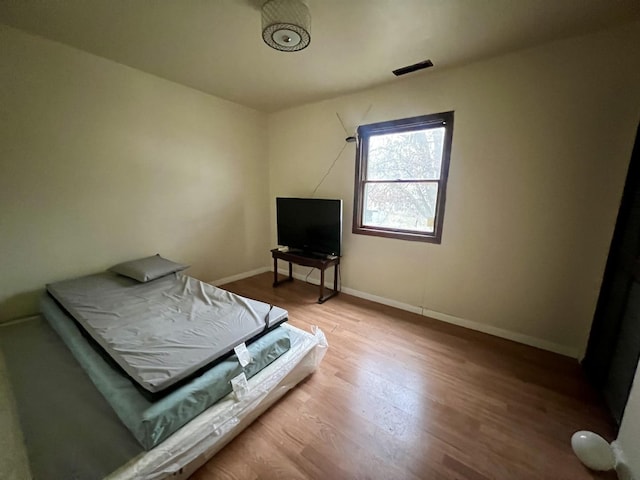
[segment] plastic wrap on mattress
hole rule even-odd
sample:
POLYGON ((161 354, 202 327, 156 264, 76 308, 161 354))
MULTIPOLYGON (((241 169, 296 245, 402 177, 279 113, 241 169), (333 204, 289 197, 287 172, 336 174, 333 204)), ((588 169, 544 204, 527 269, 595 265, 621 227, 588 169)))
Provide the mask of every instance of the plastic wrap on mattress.
MULTIPOLYGON (((72 478, 80 480, 95 480, 105 478, 121 480, 138 479, 185 478, 203 464, 286 392, 315 370, 324 355, 327 346, 322 332, 316 331, 313 335, 291 326, 285 326, 291 339, 291 349, 258 374, 248 381, 248 395, 238 402, 232 393, 180 429, 163 443, 149 452, 143 452, 83 371, 70 352, 44 319, 36 319, 14 325, 5 324, 0 332, 0 352, 7 360, 7 370, 0 364, 0 379, 4 378, 4 393, 16 399, 15 409, 9 408, 0 400, 5 420, 3 426, 19 423, 24 436, 24 446, 18 437, 13 447, 0 451, 0 478, 23 480, 28 478, 27 451, 31 471, 36 478, 72 478), (24 351, 36 351, 37 355, 23 356, 24 351)), ((7 427, 5 437, 10 438, 11 429, 7 427)))
POLYGON ((240 400, 232 393, 204 412, 179 430, 160 445, 134 459, 122 468, 110 475, 106 480, 133 480, 186 479, 288 391, 316 369, 325 355, 328 346, 323 331, 314 327, 312 335, 289 325, 282 326, 300 334, 291 336, 292 342, 291 349, 248 381, 249 393, 240 400))

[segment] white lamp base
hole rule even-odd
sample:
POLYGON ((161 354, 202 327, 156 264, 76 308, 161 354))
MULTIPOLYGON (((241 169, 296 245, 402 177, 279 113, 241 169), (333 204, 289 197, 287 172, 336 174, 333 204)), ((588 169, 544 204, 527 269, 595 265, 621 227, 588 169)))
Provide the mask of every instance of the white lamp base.
POLYGON ((576 455, 585 466, 593 470, 600 471, 605 471, 612 470, 615 466, 615 457, 612 449, 610 445, 604 438, 599 435, 589 431, 579 431, 574 433, 571 439, 572 449, 576 455))

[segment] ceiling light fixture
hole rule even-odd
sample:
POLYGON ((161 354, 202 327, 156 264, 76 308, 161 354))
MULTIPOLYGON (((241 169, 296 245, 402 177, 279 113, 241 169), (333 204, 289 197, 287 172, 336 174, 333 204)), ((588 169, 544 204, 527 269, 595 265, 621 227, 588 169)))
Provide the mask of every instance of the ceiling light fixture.
POLYGON ((310 26, 311 20, 308 7, 300 0, 269 0, 262 5, 262 36, 265 43, 276 50, 288 52, 298 51, 307 47, 310 43, 310 26))

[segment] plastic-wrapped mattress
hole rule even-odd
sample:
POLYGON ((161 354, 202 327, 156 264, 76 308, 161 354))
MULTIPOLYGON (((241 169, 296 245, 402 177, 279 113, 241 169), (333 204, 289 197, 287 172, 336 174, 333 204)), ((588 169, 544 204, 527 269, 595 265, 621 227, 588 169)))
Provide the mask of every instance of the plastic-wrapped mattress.
POLYGON ((182 274, 172 274, 144 283, 109 272, 48 284, 47 290, 124 371, 144 389, 153 393, 164 390, 226 355, 235 347, 287 319, 287 312, 280 308, 231 293, 182 274))
MULTIPOLYGON (((15 397, 14 408, 3 404, 2 415, 19 414, 26 451, 21 450, 19 439, 11 449, 0 451, 0 477, 26 479, 26 467, 16 470, 16 463, 28 456, 32 478, 73 478, 77 480, 132 480, 185 479, 210 458, 283 395, 316 369, 324 356, 327 346, 324 336, 318 329, 311 334, 286 324, 281 327, 289 331, 291 348, 281 356, 249 380, 245 394, 239 397, 231 393, 178 430, 160 445, 147 452, 142 451, 130 434, 122 425, 58 336, 43 319, 37 318, 28 321, 0 326, 0 352, 6 361, 6 371, 0 357, 0 387, 8 384, 10 391, 0 391, 0 401, 8 397, 15 397), (20 471, 19 477, 11 476, 20 471)), ((16 425, 19 420, 10 418, 10 423, 16 425)))
POLYGON ((328 345, 322 331, 314 327, 313 335, 286 324, 282 327, 290 329, 293 334, 291 349, 248 381, 248 389, 246 395, 239 399, 232 393, 179 430, 162 444, 150 451, 133 459, 130 463, 112 474, 105 480, 157 480, 169 478, 173 480, 185 480, 286 393, 314 371, 322 361, 328 345))
POLYGON ((90 345, 69 316, 57 306, 53 299, 46 295, 41 298, 41 311, 51 326, 58 334, 122 421, 142 446, 147 450, 159 444, 179 428, 233 390, 229 381, 241 373, 250 378, 280 356, 290 348, 289 330, 277 327, 248 346, 252 361, 243 368, 239 363, 237 357, 233 355, 204 372, 185 385, 156 401, 150 401, 119 371, 111 367, 95 349, 90 345))

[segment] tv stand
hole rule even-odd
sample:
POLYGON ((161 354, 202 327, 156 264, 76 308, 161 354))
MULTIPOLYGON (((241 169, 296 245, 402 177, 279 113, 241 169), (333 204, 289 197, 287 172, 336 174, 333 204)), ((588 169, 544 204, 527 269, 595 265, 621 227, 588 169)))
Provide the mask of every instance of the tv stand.
POLYGON ((293 281, 293 277, 292 264, 302 265, 319 269, 321 274, 319 289, 319 297, 317 303, 321 304, 339 293, 337 289, 337 285, 339 270, 340 256, 326 256, 299 251, 283 251, 279 249, 272 249, 271 252, 274 263, 274 277, 273 288, 285 282, 293 281), (325 270, 333 266, 334 268, 334 281, 333 290, 329 290, 329 294, 325 295, 325 287, 324 283, 325 275, 325 270), (289 273, 288 277, 282 280, 278 280, 278 259, 289 262, 289 273))

